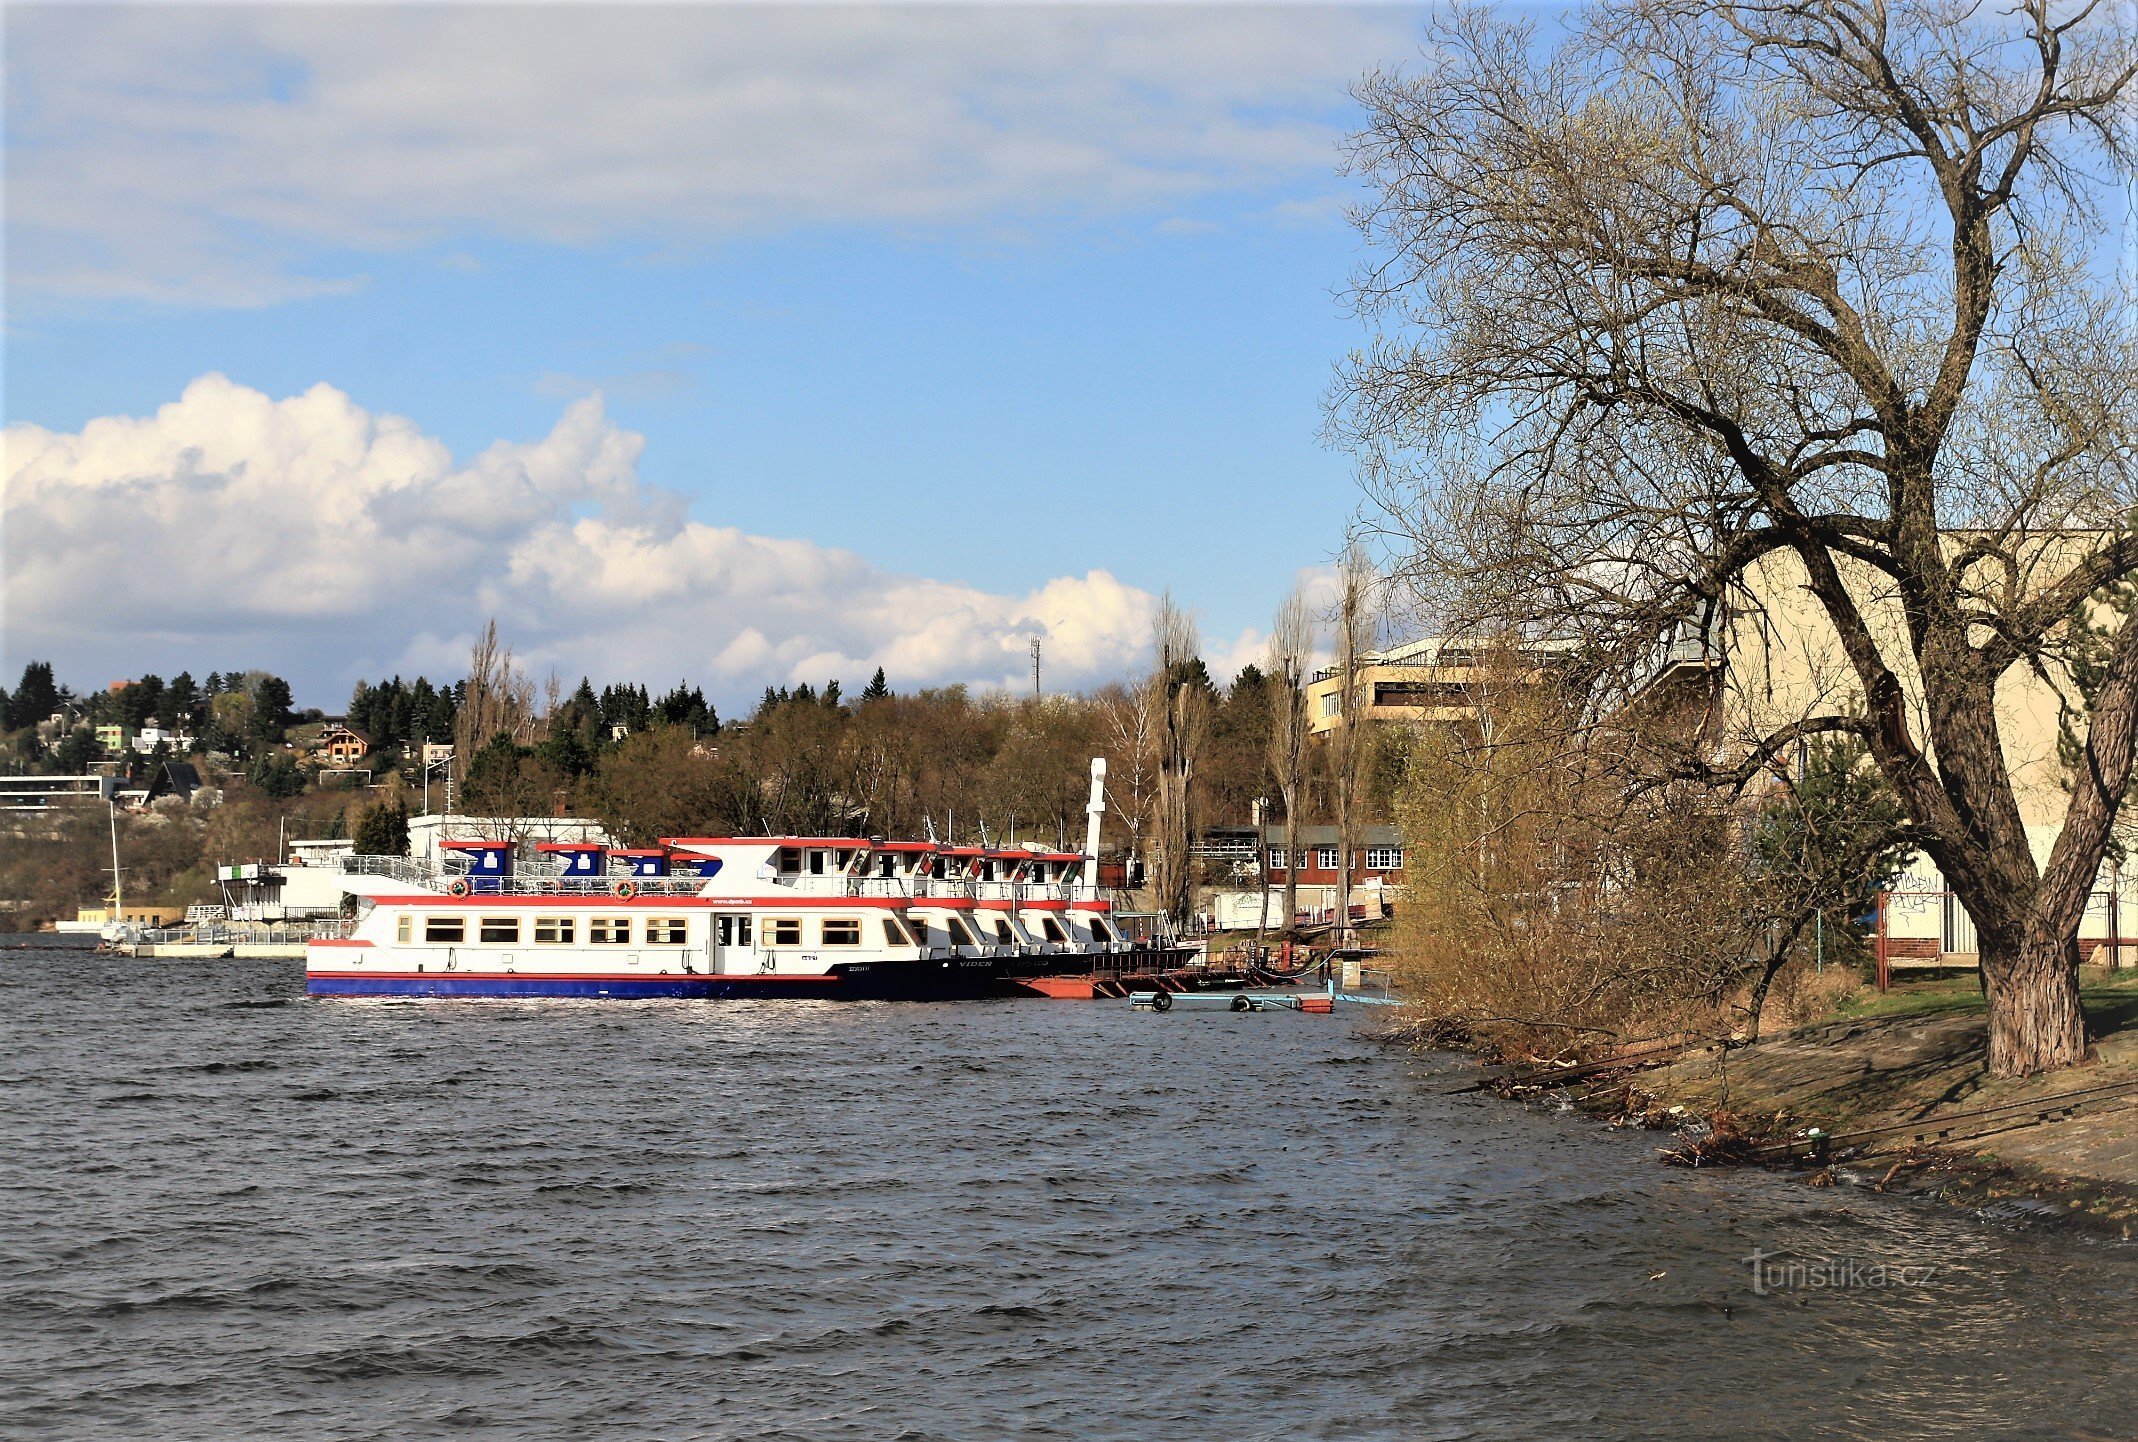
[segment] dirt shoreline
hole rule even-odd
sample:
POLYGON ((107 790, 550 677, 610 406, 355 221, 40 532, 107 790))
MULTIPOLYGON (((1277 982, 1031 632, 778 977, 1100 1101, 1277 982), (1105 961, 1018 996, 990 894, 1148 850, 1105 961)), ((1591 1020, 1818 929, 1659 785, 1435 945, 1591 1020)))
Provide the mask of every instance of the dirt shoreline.
POLYGON ((1511 1097, 1552 1100, 1617 1127, 1650 1129, 1666 1138, 1660 1159, 1686 1165, 1769 1165, 1801 1175, 1810 1185, 1845 1184, 1937 1199, 2023 1223, 2059 1222, 2127 1240, 2138 1235, 2138 973, 2086 971, 2083 988, 2094 1044, 2087 1064, 2044 1076, 1998 1080, 1987 1075, 1985 1021, 1973 978, 1927 982, 1851 1000, 1842 1014, 1746 1045, 1621 1058, 1592 1068, 1508 1067, 1478 1085, 1511 1097))

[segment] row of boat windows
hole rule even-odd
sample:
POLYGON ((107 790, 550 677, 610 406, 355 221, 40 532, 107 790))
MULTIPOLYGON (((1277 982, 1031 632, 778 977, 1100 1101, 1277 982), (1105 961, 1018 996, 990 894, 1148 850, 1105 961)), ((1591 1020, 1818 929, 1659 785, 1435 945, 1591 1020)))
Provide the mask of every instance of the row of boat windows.
MULTIPOLYGON (((516 916, 425 915, 422 919, 422 941, 433 944, 465 944, 471 939, 480 944, 517 945, 522 943, 523 918, 516 916)), ((960 917, 945 917, 940 926, 950 945, 1016 944, 1019 939, 1006 918, 996 918, 981 930, 988 940, 982 943, 960 917)), ((534 944, 577 945, 580 917, 538 916, 523 930, 534 944)), ((592 945, 633 945, 634 917, 587 917, 585 942, 592 945)), ((645 945, 688 945, 691 921, 684 917, 648 917, 642 922, 645 945)), ((864 924, 857 918, 826 918, 818 924, 820 944, 828 948, 861 946, 864 924)), ((717 945, 751 946, 754 916, 721 915, 713 918, 717 945)), ((804 920, 778 917, 763 919, 764 940, 769 947, 803 946, 804 920)), ((897 917, 879 918, 885 944, 902 947, 927 944, 925 925, 910 928, 897 917)), ((1069 939, 1060 922, 1050 916, 1041 918, 1041 936, 1049 943, 1064 943, 1069 939)), ((396 942, 407 945, 415 940, 416 917, 404 914, 397 919, 396 942)), ((1093 918, 1093 935, 1102 942, 1114 940, 1106 922, 1093 918)))

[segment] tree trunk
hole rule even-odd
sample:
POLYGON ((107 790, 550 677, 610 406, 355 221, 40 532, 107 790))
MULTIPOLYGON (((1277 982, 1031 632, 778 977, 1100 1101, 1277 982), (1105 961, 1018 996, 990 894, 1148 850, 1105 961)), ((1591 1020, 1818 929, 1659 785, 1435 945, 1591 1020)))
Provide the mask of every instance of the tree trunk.
POLYGON ((1990 1074, 2002 1077, 2025 1076, 2077 1064, 2086 1058, 2086 1036, 2077 978, 2078 949, 2074 939, 2030 926, 2017 945, 1978 933, 1979 963, 1989 1012, 1988 1061, 1990 1074))

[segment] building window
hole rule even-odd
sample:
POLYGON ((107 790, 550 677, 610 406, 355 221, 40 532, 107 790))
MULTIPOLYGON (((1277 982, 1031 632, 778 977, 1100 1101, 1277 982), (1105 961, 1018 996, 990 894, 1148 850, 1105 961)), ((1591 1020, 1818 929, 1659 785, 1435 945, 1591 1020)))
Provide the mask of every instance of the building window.
POLYGON ((1321 714, 1323 718, 1332 718, 1342 714, 1342 699, 1341 692, 1332 692, 1323 696, 1321 700, 1321 714))
POLYGON ((479 924, 479 941, 488 944, 517 944, 520 936, 520 923, 517 917, 493 917, 481 917, 479 924))
POLYGON ((1324 847, 1318 849, 1316 853, 1317 868, 1327 871, 1333 871, 1339 869, 1340 859, 1340 849, 1335 847, 1324 847))
POLYGON ((1402 849, 1398 847, 1369 847, 1365 854, 1365 864, 1368 869, 1384 870, 1398 870, 1403 866, 1402 849))
POLYGON ((649 918, 646 923, 646 940, 648 945, 663 944, 684 944, 687 940, 687 918, 649 918))
POLYGON ((1268 865, 1270 869, 1277 870, 1289 869, 1289 857, 1287 849, 1283 847, 1271 847, 1268 852, 1268 865))
POLYGON ((425 919, 424 935, 426 943, 462 943, 465 938, 465 918, 458 916, 430 916, 425 919))
POLYGON ((412 919, 408 914, 403 914, 397 919, 396 932, 396 939, 399 944, 408 944, 412 938, 412 919))
POLYGON ((796 918, 775 918, 767 921, 767 943, 772 946, 800 946, 802 936, 802 922, 796 918))
POLYGON ((589 941, 593 944, 629 945, 631 941, 632 927, 631 919, 627 917, 594 917, 589 921, 589 941))
POLYGON ((858 946, 861 940, 860 923, 856 918, 826 919, 822 925, 822 940, 824 946, 858 946))
POLYGON ((540 944, 571 944, 575 941, 576 923, 575 918, 542 916, 536 919, 534 925, 534 941, 540 944))
POLYGON ((913 944, 911 939, 904 926, 898 919, 887 917, 882 919, 885 939, 888 945, 901 947, 913 944))

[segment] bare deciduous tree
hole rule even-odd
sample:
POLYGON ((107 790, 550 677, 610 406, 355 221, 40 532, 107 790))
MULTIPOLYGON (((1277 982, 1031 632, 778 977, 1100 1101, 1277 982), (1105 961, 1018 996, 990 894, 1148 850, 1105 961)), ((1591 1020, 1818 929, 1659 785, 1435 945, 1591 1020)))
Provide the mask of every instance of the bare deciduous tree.
POLYGON ((1367 762, 1373 750, 1366 704, 1362 694, 1362 670, 1370 658, 1378 631, 1377 576, 1361 545, 1348 546, 1338 565, 1338 592, 1333 613, 1335 649, 1333 668, 1339 688, 1340 723, 1328 735, 1327 755, 1338 830, 1339 878, 1336 927, 1339 939, 1350 935, 1350 896, 1361 842, 1362 800, 1367 762))
MULTIPOLYGON (((1297 827, 1306 778, 1309 725, 1304 687, 1314 640, 1313 616, 1302 588, 1295 586, 1279 607, 1269 642, 1270 694, 1274 713, 1268 762, 1284 809, 1284 850, 1286 861, 1283 926, 1289 933, 1297 913, 1297 827)), ((1265 913, 1268 887, 1263 885, 1265 913)))
POLYGON ((1154 669, 1144 691, 1155 755, 1155 786, 1152 793, 1151 886, 1158 907, 1179 924, 1185 924, 1191 908, 1190 870, 1195 769, 1201 756, 1208 725, 1208 689, 1198 681, 1199 640, 1194 620, 1167 595, 1162 598, 1153 622, 1154 669))
POLYGON ((497 735, 509 735, 516 744, 526 745, 538 738, 534 684, 514 661, 510 646, 501 642, 495 618, 489 620, 473 644, 464 698, 456 714, 455 735, 456 752, 465 767, 477 752, 497 735))
POLYGON ((2133 41, 2098 3, 1835 0, 1609 0, 1588 10, 1561 45, 1466 9, 1438 28, 1422 71, 1369 77, 1358 93, 1371 114, 1352 159, 1378 192, 1358 218, 1376 253, 1354 293, 1382 333, 1348 368, 1331 426, 1357 447, 1412 581, 1456 620, 1581 641, 1593 677, 1632 688, 1659 643, 1705 629, 1753 568, 1786 561, 1845 655, 1850 684, 1833 701, 1753 738, 1739 764, 1704 773, 1728 786, 1817 731, 1857 734, 1978 929, 1993 1072, 2014 1075, 2076 1063, 2086 1051, 2073 939, 2131 775, 2138 704, 2138 627, 2122 627, 2092 702, 2059 835, 2043 864, 2031 852, 1994 701, 1999 680, 2030 672, 2068 693, 2059 652, 2093 595, 2137 571, 2131 423, 2138 370, 2122 297, 2094 257, 2103 172, 2128 171, 2116 110, 2133 77, 2133 41))

